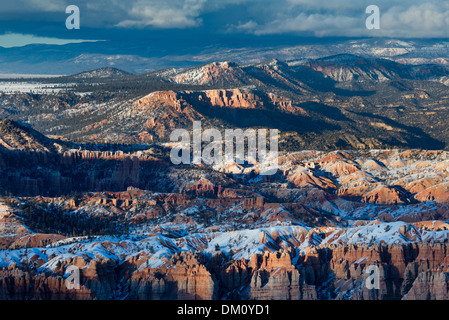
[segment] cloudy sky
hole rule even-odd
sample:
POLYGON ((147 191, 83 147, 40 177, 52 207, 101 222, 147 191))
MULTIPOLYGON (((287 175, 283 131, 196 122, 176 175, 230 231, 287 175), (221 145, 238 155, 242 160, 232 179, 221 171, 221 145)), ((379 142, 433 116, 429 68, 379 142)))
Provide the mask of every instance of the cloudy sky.
POLYGON ((383 37, 406 38, 449 38, 449 1, 445 0, 422 1, 418 0, 329 0, 325 1, 309 0, 108 0, 88 1, 84 0, 17 0, 0 2, 0 46, 11 47, 34 43, 62 44, 84 40, 106 40, 113 41, 130 40, 141 41, 146 39, 155 43, 183 40, 194 45, 198 40, 222 39, 244 43, 283 40, 296 37, 322 38, 335 37, 383 37), (68 16, 65 12, 67 5, 78 5, 81 16, 81 28, 77 30, 66 30, 65 21, 68 16), (367 5, 377 5, 381 11, 380 30, 366 30, 365 21, 368 16, 365 12, 367 5))

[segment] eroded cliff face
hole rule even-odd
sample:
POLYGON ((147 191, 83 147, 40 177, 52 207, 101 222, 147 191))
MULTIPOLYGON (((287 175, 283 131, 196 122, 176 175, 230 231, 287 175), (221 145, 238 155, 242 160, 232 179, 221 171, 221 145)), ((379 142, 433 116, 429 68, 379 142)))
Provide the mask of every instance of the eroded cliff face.
POLYGON ((272 113, 277 111, 295 116, 308 117, 307 112, 291 100, 282 96, 253 89, 240 88, 236 89, 217 89, 201 91, 184 91, 180 92, 168 91, 154 92, 134 102, 125 115, 129 117, 145 119, 144 130, 140 134, 140 138, 148 138, 151 142, 159 139, 168 140, 172 131, 181 128, 191 129, 193 121, 202 121, 203 127, 226 128, 221 124, 217 123, 216 118, 223 117, 228 120, 248 121, 252 124, 252 119, 246 119, 250 113, 253 117, 261 117, 262 121, 272 120, 272 113), (246 114, 238 114, 243 111, 246 114))
POLYGON ((10 265, 7 269, 0 270, 0 298, 3 300, 22 300, 26 299, 43 300, 80 300, 103 299, 112 299, 119 280, 116 274, 117 262, 112 260, 104 260, 94 259, 87 263, 83 258, 78 258, 61 261, 61 265, 53 274, 43 273, 39 273, 36 269, 31 271, 28 267, 23 268, 19 268, 14 264, 10 265), (66 282, 68 274, 64 276, 64 271, 70 264, 80 268, 80 287, 77 289, 70 289, 66 282))
POLYGON ((449 295, 448 271, 449 259, 447 255, 448 245, 443 243, 425 244, 410 244, 401 245, 378 245, 372 246, 340 245, 322 246, 300 253, 296 250, 289 249, 252 255, 250 259, 229 260, 224 253, 218 252, 209 258, 200 254, 189 252, 177 253, 161 260, 160 265, 155 265, 152 259, 143 252, 122 263, 109 259, 70 258, 62 262, 55 272, 47 274, 14 265, 0 271, 0 299, 117 299, 121 298, 134 299, 197 299, 201 300, 220 299, 282 300, 339 299, 371 300, 378 299, 447 299, 449 295), (80 268, 81 280, 81 289, 67 289, 64 277, 64 271, 70 264, 80 268), (371 289, 366 286, 367 266, 377 266, 379 271, 379 289, 371 289))
POLYGON ((290 252, 290 257, 286 253, 264 254, 262 261, 260 256, 252 259, 253 265, 255 261, 262 262, 259 268, 255 270, 252 274, 249 298, 258 299, 346 299, 365 300, 388 299, 446 299, 449 293, 447 271, 448 260, 446 244, 410 244, 408 245, 378 245, 370 247, 351 245, 330 246, 315 248, 306 253, 296 256, 290 252), (377 266, 379 271, 379 289, 369 289, 365 283, 368 276, 367 267, 372 265, 377 266), (295 268, 289 262, 291 258, 296 262, 295 268))
POLYGON ((108 259, 100 259, 96 258, 89 261, 80 257, 70 258, 60 263, 53 273, 39 273, 37 268, 32 270, 27 267, 18 267, 14 264, 0 270, 0 299, 7 300, 35 299, 56 300, 68 299, 83 300, 97 299, 102 300, 127 298, 141 300, 171 300, 175 299, 186 300, 209 300, 217 298, 217 283, 198 256, 191 253, 175 254, 171 259, 166 259, 163 264, 157 267, 145 265, 146 256, 138 255, 126 261, 119 261, 108 259), (66 282, 69 275, 66 271, 68 266, 75 266, 79 268, 80 276, 80 289, 69 289, 66 282))
POLYGON ((67 194, 80 191, 123 190, 130 186, 146 188, 148 180, 145 176, 142 180, 141 171, 147 173, 152 169, 158 169, 167 167, 167 163, 142 152, 126 153, 121 151, 115 152, 109 152, 82 150, 82 151, 71 150, 63 153, 33 152, 22 151, 0 152, 0 170, 3 174, 0 178, 0 188, 5 193, 11 193, 19 195, 52 195, 67 194))
POLYGON ((368 300, 377 299, 422 299, 442 297, 448 294, 447 281, 444 275, 447 271, 447 245, 442 243, 428 244, 419 244, 414 243, 401 245, 378 245, 370 247, 351 245, 322 248, 321 254, 332 255, 326 267, 328 276, 334 277, 332 281, 332 286, 326 288, 322 291, 321 295, 344 299, 368 300), (379 289, 370 289, 366 286, 367 272, 366 268, 371 265, 377 266, 379 271, 379 289), (424 284, 423 279, 431 278, 433 280, 424 284))
POLYGON ((192 253, 176 254, 169 259, 163 259, 163 265, 156 267, 143 263, 149 257, 141 257, 137 260, 133 260, 132 264, 139 267, 132 275, 129 280, 129 284, 130 298, 142 300, 164 300, 168 299, 191 300, 206 300, 217 299, 217 292, 218 286, 215 278, 207 269, 201 257, 192 253))

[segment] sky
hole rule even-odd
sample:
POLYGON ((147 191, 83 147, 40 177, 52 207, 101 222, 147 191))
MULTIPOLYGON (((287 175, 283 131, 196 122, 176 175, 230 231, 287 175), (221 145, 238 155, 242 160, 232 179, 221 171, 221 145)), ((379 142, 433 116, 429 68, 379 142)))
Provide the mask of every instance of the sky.
POLYGON ((445 40, 449 38, 449 1, 445 0, 273 0, 16 0, 12 1, 0 0, 0 73, 55 74, 69 74, 111 65, 137 74, 168 67, 185 67, 222 59, 232 59, 243 63, 271 58, 270 51, 312 44, 325 45, 343 43, 348 40, 372 38, 415 39, 432 39, 445 40), (367 30, 366 23, 371 14, 366 12, 367 6, 376 5, 380 12, 380 29, 367 30), (65 26, 70 14, 65 12, 68 6, 78 6, 80 14, 80 29, 69 29, 65 26), (247 55, 240 59, 239 52, 246 51, 247 55))
POLYGON ((338 37, 444 38, 449 38, 449 1, 443 0, 424 1, 416 0, 329 0, 325 1, 309 0, 98 0, 94 1, 80 0, 20 0, 10 1, 0 0, 0 46, 7 47, 21 46, 34 43, 61 44, 98 40, 131 42, 150 41, 168 50, 178 41, 203 46, 212 41, 263 45, 265 40, 270 44, 300 37, 320 39, 338 37), (65 25, 65 20, 70 15, 65 12, 67 5, 77 5, 80 10, 80 30, 68 30, 65 25), (365 12, 367 5, 377 5, 380 10, 380 30, 368 30, 365 25, 365 20, 370 15, 365 12))

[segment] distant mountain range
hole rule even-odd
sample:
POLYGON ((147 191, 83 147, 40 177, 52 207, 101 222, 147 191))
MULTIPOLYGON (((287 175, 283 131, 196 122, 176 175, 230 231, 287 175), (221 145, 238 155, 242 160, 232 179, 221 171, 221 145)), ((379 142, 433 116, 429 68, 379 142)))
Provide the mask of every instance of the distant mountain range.
POLYGON ((339 54, 351 54, 368 58, 384 58, 407 64, 424 64, 433 63, 444 65, 449 64, 449 42, 445 40, 419 40, 373 39, 331 40, 327 39, 320 42, 308 43, 293 43, 289 45, 263 47, 250 45, 241 47, 216 44, 202 47, 186 45, 181 49, 172 46, 170 50, 158 50, 147 42, 129 44, 125 43, 106 42, 69 44, 60 46, 54 45, 30 45, 22 47, 8 48, 0 48, 0 73, 27 74, 50 74, 67 75, 104 67, 113 67, 139 74, 171 67, 183 68, 216 61, 234 61, 240 64, 246 64, 259 63, 265 60, 276 58, 289 63, 301 62, 307 59, 316 59, 339 54))
POLYGON ((281 132, 280 146, 289 150, 298 149, 380 148, 384 147, 442 149, 449 145, 449 134, 446 123, 449 111, 446 85, 449 73, 445 66, 436 64, 409 65, 382 58, 366 58, 354 55, 342 54, 323 58, 289 62, 272 59, 252 64, 241 64, 230 61, 219 61, 188 68, 169 68, 142 74, 132 74, 116 68, 107 67, 67 76, 39 81, 40 91, 32 93, 8 93, 3 96, 0 115, 29 124, 46 135, 64 137, 71 140, 95 143, 148 143, 168 141, 170 133, 176 128, 190 129, 193 120, 201 120, 205 126, 212 126, 220 129, 258 127, 278 128, 281 132))

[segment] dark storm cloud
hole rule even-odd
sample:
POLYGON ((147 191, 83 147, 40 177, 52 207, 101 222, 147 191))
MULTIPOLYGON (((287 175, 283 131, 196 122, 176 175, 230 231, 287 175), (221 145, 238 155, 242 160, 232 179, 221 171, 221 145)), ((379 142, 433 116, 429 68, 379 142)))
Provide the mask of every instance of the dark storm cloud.
MULTIPOLYGON (((218 33, 235 33, 259 35, 291 34, 300 35, 304 34, 321 37, 326 36, 341 36, 356 37, 361 36, 416 37, 447 37, 449 33, 449 1, 437 0, 423 2, 418 0, 375 1, 355 0, 330 0, 326 1, 306 0, 219 0, 101 0, 97 1, 47 0, 19 0, 12 2, 3 1, 0 5, 0 16, 4 18, 10 16, 17 20, 37 21, 43 16, 50 21, 63 18, 66 5, 74 4, 80 7, 83 27, 101 29, 184 29, 205 30, 218 33), (378 5, 381 12, 381 30, 370 31, 365 28, 365 8, 369 5, 378 5)), ((10 28, 14 29, 13 22, 10 28)))

